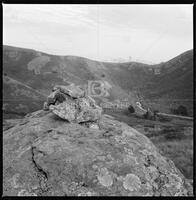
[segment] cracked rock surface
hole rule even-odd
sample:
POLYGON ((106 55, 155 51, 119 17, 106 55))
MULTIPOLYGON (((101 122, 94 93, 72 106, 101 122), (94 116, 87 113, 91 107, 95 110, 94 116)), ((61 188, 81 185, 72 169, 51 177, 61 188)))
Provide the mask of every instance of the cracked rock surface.
POLYGON ((155 147, 148 138, 134 129, 124 123, 119 122, 106 115, 102 115, 97 124, 98 128, 90 128, 77 123, 69 123, 55 115, 49 111, 37 111, 27 116, 17 124, 3 132, 3 196, 105 196, 192 196, 192 186, 185 178, 175 166, 173 162, 160 155, 155 147))

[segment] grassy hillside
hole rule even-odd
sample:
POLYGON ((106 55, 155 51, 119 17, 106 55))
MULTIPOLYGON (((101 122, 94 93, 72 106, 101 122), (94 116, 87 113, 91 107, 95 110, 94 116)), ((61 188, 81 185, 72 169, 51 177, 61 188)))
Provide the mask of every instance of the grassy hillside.
MULTIPOLYGON (((111 101, 118 99, 128 98, 130 104, 140 100, 144 105, 153 109, 158 109, 163 112, 170 112, 170 107, 175 107, 178 105, 186 105, 191 116, 192 112, 192 104, 193 91, 192 82, 193 58, 192 51, 189 51, 165 63, 162 63, 158 65, 148 65, 134 62, 124 63, 118 63, 100 62, 80 57, 72 56, 56 56, 27 49, 8 46, 3 46, 3 74, 11 79, 19 82, 31 92, 30 88, 44 96, 48 95, 55 84, 62 84, 66 85, 72 83, 86 87, 89 80, 100 80, 105 81, 113 87, 108 91, 110 95, 105 98, 111 101), (161 73, 156 75, 153 70, 156 68, 160 68, 161 73)), ((22 108, 15 109, 20 103, 17 98, 13 98, 13 91, 6 88, 13 88, 13 83, 8 82, 4 84, 4 91, 3 95, 8 99, 13 99, 10 102, 6 101, 7 105, 6 110, 9 106, 9 112, 22 112, 22 108)), ((37 109, 39 104, 36 99, 23 95, 23 101, 27 102, 31 99, 31 104, 24 104, 28 107, 26 111, 31 112, 37 109)), ((103 101, 102 97, 96 100, 99 102, 103 101)))
POLYGON ((44 100, 45 100, 46 96, 40 93, 28 86, 24 85, 24 84, 9 77, 4 75, 3 78, 3 113, 5 118, 19 117, 24 115, 30 112, 35 111, 42 108, 44 100))
POLYGON ((189 111, 189 115, 193 115, 193 51, 191 50, 182 54, 167 62, 155 66, 153 67, 160 68, 160 73, 152 78, 147 86, 143 88, 142 92, 145 97, 151 100, 151 103, 156 102, 154 103, 161 102, 162 106, 169 112, 169 108, 173 107, 177 107, 179 105, 185 105, 189 111))

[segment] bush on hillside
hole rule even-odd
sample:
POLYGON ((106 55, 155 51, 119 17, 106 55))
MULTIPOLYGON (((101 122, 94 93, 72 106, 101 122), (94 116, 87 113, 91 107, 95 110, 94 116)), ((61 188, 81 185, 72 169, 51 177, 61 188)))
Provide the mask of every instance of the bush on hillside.
POLYGON ((180 105, 178 108, 178 111, 179 115, 187 116, 188 114, 187 108, 184 106, 180 105))
POLYGON ((173 109, 173 107, 171 110, 172 114, 186 116, 188 116, 188 112, 186 107, 182 105, 180 105, 177 109, 173 109))
POLYGON ((143 115, 144 119, 153 120, 154 120, 154 114, 149 108, 146 113, 143 115))
POLYGON ((135 111, 134 107, 131 105, 129 105, 128 109, 129 113, 134 113, 135 111))
POLYGON ((171 108, 170 110, 172 114, 177 115, 178 115, 178 110, 174 108, 171 108))

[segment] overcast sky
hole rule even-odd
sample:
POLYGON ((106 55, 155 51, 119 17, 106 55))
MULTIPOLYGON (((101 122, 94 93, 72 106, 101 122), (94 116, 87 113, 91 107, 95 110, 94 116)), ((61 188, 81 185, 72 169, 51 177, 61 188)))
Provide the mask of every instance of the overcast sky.
POLYGON ((133 60, 157 63, 168 60, 183 52, 193 48, 193 5, 125 5, 121 4, 115 5, 73 5, 69 4, 59 5, 7 5, 3 4, 3 44, 33 49, 56 55, 73 55, 80 56, 102 61, 104 60, 125 59, 131 58, 133 60))

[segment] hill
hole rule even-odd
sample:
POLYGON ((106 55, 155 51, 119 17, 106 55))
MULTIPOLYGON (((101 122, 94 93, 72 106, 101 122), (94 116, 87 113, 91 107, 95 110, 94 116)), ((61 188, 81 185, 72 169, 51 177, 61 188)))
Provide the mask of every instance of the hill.
POLYGON ((143 95, 153 103, 160 102, 159 106, 161 105, 168 109, 168 113, 170 108, 179 106, 180 105, 185 105, 189 110, 189 114, 192 115, 193 113, 193 57, 193 52, 194 51, 190 50, 172 59, 167 62, 157 65, 153 66, 155 69, 159 69, 160 73, 153 77, 148 84, 144 87, 142 91, 143 95))
POLYGON ((3 75, 3 104, 4 118, 21 117, 25 115, 27 113, 38 110, 42 108, 42 102, 45 100, 46 96, 45 96, 34 89, 20 82, 13 79, 8 76, 3 75))
MULTIPOLYGON (((130 104, 133 104, 137 101, 142 102, 144 106, 154 109, 158 109, 162 112, 170 112, 170 108, 180 105, 184 105, 188 108, 189 115, 192 115, 193 89, 193 54, 192 50, 185 53, 165 63, 162 63, 158 65, 149 65, 135 62, 121 63, 100 62, 80 57, 72 56, 57 56, 22 48, 7 46, 3 46, 3 74, 11 79, 11 80, 19 82, 28 90, 32 89, 43 96, 47 96, 50 92, 50 88, 57 84, 62 85, 67 85, 71 83, 87 88, 88 80, 98 80, 105 81, 108 85, 112 86, 108 91, 110 95, 105 98, 101 97, 96 98, 97 102, 102 102, 103 100, 112 101, 127 98, 130 104), (160 69, 160 74, 155 73, 157 69, 160 69)), ((24 112, 24 109, 15 109, 19 106, 19 102, 14 97, 13 89, 6 89, 9 88, 13 88, 13 83, 4 81, 3 83, 5 88, 3 94, 6 97, 4 103, 4 113, 8 112, 7 108, 9 108, 9 112, 15 112, 20 113, 24 112), (9 99, 13 101, 5 101, 9 99)), ((29 107, 27 104, 23 105, 28 107, 25 112, 26 113, 34 111, 39 108, 36 98, 32 98, 29 107)), ((25 103, 29 101, 29 97, 23 95, 22 97, 25 103)), ((39 99, 39 105, 42 106, 43 101, 43 97, 39 99)))

